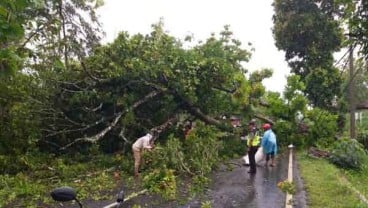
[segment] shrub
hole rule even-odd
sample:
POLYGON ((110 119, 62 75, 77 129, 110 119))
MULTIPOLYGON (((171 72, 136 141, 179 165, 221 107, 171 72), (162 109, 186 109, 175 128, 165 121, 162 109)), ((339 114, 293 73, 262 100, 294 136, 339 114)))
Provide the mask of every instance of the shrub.
POLYGON ((306 115, 306 123, 309 127, 309 129, 307 137, 307 144, 308 146, 317 144, 324 146, 328 146, 328 143, 332 141, 331 138, 334 138, 335 135, 337 130, 337 115, 332 114, 327 111, 321 109, 315 108, 315 109, 308 111, 306 115), (327 141, 322 141, 325 140, 327 141))
POLYGON ((298 147, 301 146, 299 140, 294 136, 296 131, 296 128, 295 128, 293 123, 289 121, 279 119, 281 120, 276 121, 273 127, 273 131, 274 131, 277 137, 277 140, 278 146, 286 146, 292 143, 293 144, 298 147))
POLYGON ((219 151, 221 147, 221 143, 218 138, 218 132, 212 127, 208 126, 201 122, 197 122, 196 126, 189 135, 185 141, 185 160, 192 173, 203 176, 209 173, 212 169, 217 163, 220 159, 219 155, 219 151))
POLYGON ((194 194, 195 193, 199 193, 203 192, 204 188, 210 183, 210 179, 204 176, 197 175, 192 178, 192 183, 190 187, 190 192, 194 194))
POLYGON ((151 172, 145 176, 144 175, 143 181, 144 187, 151 191, 151 192, 160 194, 163 198, 168 199, 175 199, 176 197, 176 192, 177 190, 175 176, 174 174, 174 170, 165 168, 159 168, 161 169, 156 169, 151 172))
POLYGON ((247 146, 246 145, 246 141, 242 141, 240 138, 240 134, 237 138, 237 135, 232 135, 228 136, 224 136, 221 138, 222 144, 223 142, 223 147, 220 149, 219 154, 222 158, 226 159, 231 158, 236 158, 241 156, 239 155, 245 155, 246 153, 247 146))
POLYGON ((333 146, 333 148, 331 152, 330 161, 340 167, 348 169, 362 169, 364 164, 366 160, 367 162, 367 156, 366 152, 363 147, 364 146, 355 140, 351 139, 348 139, 344 138, 346 139, 341 139, 335 142, 333 146))
POLYGON ((179 172, 185 172, 194 175, 199 175, 204 176, 210 172, 220 159, 219 153, 221 145, 221 143, 218 138, 219 134, 215 129, 200 122, 198 122, 196 126, 188 136, 184 143, 172 135, 170 135, 165 145, 157 145, 154 150, 144 155, 145 167, 151 169, 155 169, 167 167, 167 168, 176 170, 179 172))
POLYGON ((357 140, 363 145, 365 149, 368 149, 368 129, 367 131, 363 131, 359 132, 357 136, 357 140))
POLYGON ((280 181, 277 185, 277 186, 281 191, 285 193, 294 194, 296 190, 295 185, 294 183, 287 180, 283 180, 285 181, 280 181))
POLYGON ((190 173, 189 169, 185 160, 185 154, 183 148, 183 143, 177 138, 170 134, 169 137, 165 145, 157 145, 153 151, 144 153, 143 157, 145 164, 143 164, 147 169, 151 169, 166 168, 173 169, 179 172, 185 172, 190 173))

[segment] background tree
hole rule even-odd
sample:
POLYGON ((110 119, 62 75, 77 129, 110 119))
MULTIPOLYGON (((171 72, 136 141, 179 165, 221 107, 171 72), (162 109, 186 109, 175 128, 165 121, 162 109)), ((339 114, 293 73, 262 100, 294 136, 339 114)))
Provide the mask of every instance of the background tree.
POLYGON ((58 80, 72 74, 65 71, 70 62, 75 65, 77 60, 86 55, 94 46, 98 45, 98 37, 99 31, 96 17, 94 11, 101 3, 100 1, 32 1, 28 0, 12 1, 5 0, 0 3, 0 35, 0 83, 1 93, 0 97, 1 137, 2 148, 0 153, 9 154, 21 154, 35 149, 35 145, 40 138, 43 125, 41 121, 60 113, 51 107, 52 98, 59 89, 58 80))
POLYGON ((17 50, 17 46, 24 37, 24 30, 23 26, 27 19, 23 16, 24 12, 32 6, 30 2, 26 0, 14 1, 9 0, 5 0, 0 2, 0 26, 1 24, 0 33, 0 76, 6 74, 10 74, 19 69, 22 62, 22 56, 19 50, 17 50))
POLYGON ((304 91, 310 102, 314 106, 327 109, 333 108, 333 101, 341 95, 340 85, 341 78, 337 68, 333 66, 333 52, 337 51, 341 48, 342 38, 342 31, 339 27, 338 21, 335 20, 333 15, 326 4, 319 1, 289 0, 285 1, 275 0, 273 5, 275 9, 274 22, 274 26, 273 30, 276 42, 276 46, 280 49, 285 51, 285 58, 291 68, 291 72, 300 76, 302 82, 304 82, 306 87, 304 91))

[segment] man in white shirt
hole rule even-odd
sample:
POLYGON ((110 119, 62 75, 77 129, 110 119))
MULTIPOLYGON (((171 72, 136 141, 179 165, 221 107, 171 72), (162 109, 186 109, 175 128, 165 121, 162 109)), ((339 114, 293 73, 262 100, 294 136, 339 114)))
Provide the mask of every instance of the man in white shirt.
POLYGON ((146 150, 150 151, 153 149, 154 145, 154 139, 158 136, 158 132, 155 130, 154 130, 149 133, 148 133, 144 136, 137 139, 132 146, 134 161, 134 175, 135 177, 139 176, 139 168, 141 163, 143 151, 146 150))

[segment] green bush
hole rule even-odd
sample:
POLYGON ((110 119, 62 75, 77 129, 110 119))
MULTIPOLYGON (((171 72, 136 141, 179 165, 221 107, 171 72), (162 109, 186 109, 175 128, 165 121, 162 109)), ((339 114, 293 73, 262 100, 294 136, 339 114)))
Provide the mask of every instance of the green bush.
POLYGON ((40 136, 40 132, 37 118, 32 116, 32 108, 26 103, 13 103, 6 109, 1 108, 1 110, 6 111, 6 116, 0 117, 0 154, 8 155, 12 155, 16 156, 25 154, 27 152, 36 148, 36 144, 40 136))
POLYGON ((358 132, 357 139, 364 147, 366 149, 368 149, 368 130, 364 131, 358 132))
POLYGON ((332 142, 331 138, 335 138, 334 137, 337 131, 337 115, 332 114, 327 111, 320 109, 316 108, 307 112, 305 121, 309 128, 308 130, 307 141, 307 145, 309 146, 318 144, 321 145, 325 146, 329 146, 328 143, 332 142), (325 140, 327 141, 322 141, 325 140))
POLYGON ((190 188, 190 192, 194 194, 195 193, 202 193, 205 187, 207 187, 210 182, 210 179, 204 176, 201 176, 197 175, 192 178, 192 182, 190 188))
POLYGON ((341 139, 335 142, 332 149, 330 159, 330 161, 340 167, 348 169, 362 169, 364 164, 367 160, 367 154, 363 147, 364 146, 355 140, 351 139, 348 139, 344 138, 346 139, 341 139))
POLYGON ((23 199, 19 202, 23 205, 18 207, 36 207, 35 205, 37 200, 46 195, 46 186, 47 185, 33 182, 30 177, 23 173, 18 173, 16 176, 0 175, 0 207, 6 207, 8 203, 12 201, 16 201, 16 199, 23 199))
POLYGON ((286 146, 290 144, 294 144, 295 146, 300 147, 301 146, 299 140, 295 137, 297 128, 295 128, 295 124, 292 123, 292 122, 284 120, 279 120, 274 124, 273 128, 273 132, 274 131, 277 137, 277 140, 278 146, 286 146))
POLYGON ((240 134, 239 137, 232 135, 230 136, 225 136, 221 138, 221 143, 222 141, 223 146, 219 151, 219 155, 222 156, 220 157, 225 159, 232 158, 237 158, 246 154, 246 141, 242 141, 240 138, 240 134))
POLYGON ((18 173, 18 172, 22 172, 28 170, 28 167, 24 160, 21 160, 21 158, 14 156, 0 155, 0 174, 9 174, 14 175, 18 173))
POLYGON ((177 171, 180 173, 188 173, 192 175, 200 175, 204 176, 210 172, 220 159, 219 152, 221 149, 221 143, 218 137, 218 133, 215 129, 200 122, 197 122, 196 127, 191 132, 185 141, 183 142, 171 135, 169 137, 165 145, 157 145, 153 151, 145 153, 143 157, 145 169, 154 169, 166 167, 177 171))
POLYGON ((203 176, 209 173, 214 167, 220 159, 219 152, 222 146, 220 141, 218 137, 219 133, 212 126, 208 126, 201 122, 197 122, 195 127, 189 135, 185 141, 185 160, 192 173, 203 176))
POLYGON ((160 194, 163 198, 168 199, 175 199, 176 197, 176 193, 177 189, 175 177, 174 172, 174 170, 165 168, 159 168, 161 169, 156 169, 144 176, 143 181, 144 187, 151 191, 151 192, 160 194))
POLYGON ((150 169, 150 170, 154 169, 165 168, 173 169, 179 172, 185 172, 189 173, 190 172, 185 161, 185 155, 184 151, 183 144, 180 140, 172 135, 170 135, 165 145, 160 145, 158 144, 154 150, 150 152, 145 152, 143 156, 144 164, 144 169, 150 169))

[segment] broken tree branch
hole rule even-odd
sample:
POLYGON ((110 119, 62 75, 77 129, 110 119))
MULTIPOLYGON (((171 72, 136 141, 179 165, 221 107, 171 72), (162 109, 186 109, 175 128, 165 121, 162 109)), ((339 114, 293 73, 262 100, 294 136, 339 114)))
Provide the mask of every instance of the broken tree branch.
POLYGON ((113 121, 104 129, 98 133, 94 135, 89 137, 85 137, 79 138, 68 144, 60 148, 60 150, 64 150, 68 148, 77 143, 82 142, 86 142, 95 143, 104 137, 110 130, 114 128, 120 119, 124 114, 129 112, 133 110, 142 104, 146 102, 152 98, 159 95, 162 92, 160 91, 152 91, 144 97, 133 104, 131 108, 121 112, 117 113, 113 121))

